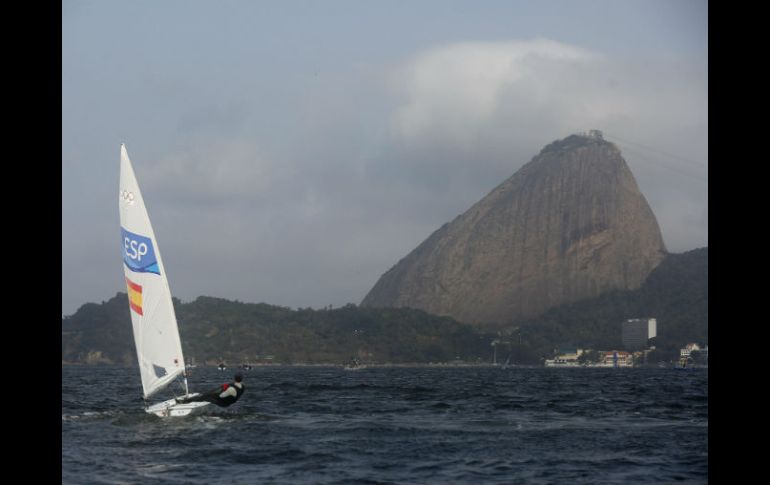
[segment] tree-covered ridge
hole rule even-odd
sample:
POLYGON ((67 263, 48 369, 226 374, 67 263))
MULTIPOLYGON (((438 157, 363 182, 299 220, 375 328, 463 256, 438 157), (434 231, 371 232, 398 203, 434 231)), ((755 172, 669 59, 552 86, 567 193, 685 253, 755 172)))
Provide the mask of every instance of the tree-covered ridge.
MULTIPOLYGON (((350 305, 335 309, 292 309, 263 303, 253 304, 202 296, 189 303, 174 301, 185 356, 199 362, 217 363, 220 358, 231 364, 269 360, 276 363, 344 363, 354 357, 368 363, 414 363, 449 362, 458 358, 467 362, 491 362, 492 342, 496 340, 498 362, 510 361, 519 364, 537 364, 553 354, 554 349, 567 347, 605 350, 622 349, 620 323, 627 318, 657 318, 657 360, 675 360, 679 348, 688 342, 708 343, 708 249, 702 248, 682 254, 671 254, 653 271, 639 290, 615 292, 553 309, 536 318, 497 328, 482 329, 418 310, 403 308, 369 308, 350 305)), ((127 295, 120 292, 107 302, 85 304, 73 315, 62 319, 62 361, 67 362, 107 362, 135 365, 136 361, 127 295)))
MULTIPOLYGON (((231 364, 269 360, 278 363, 344 363, 355 357, 365 362, 390 363, 425 362, 446 362, 459 358, 465 361, 488 360, 489 339, 471 327, 448 318, 431 315, 419 310, 407 309, 367 309, 349 305, 336 309, 292 309, 265 304, 250 304, 209 297, 200 297, 194 301, 184 304, 175 299, 175 307, 185 356, 199 362, 217 362, 221 359, 231 364)), ((103 305, 86 304, 73 316, 63 320, 62 359, 68 362, 98 361, 133 364, 136 360, 126 293, 119 293, 103 305)))
POLYGON ((585 300, 553 309, 538 317, 519 324, 506 326, 502 332, 515 335, 520 331, 522 344, 532 353, 545 356, 556 347, 573 347, 612 350, 622 348, 620 322, 632 318, 657 318, 657 335, 654 341, 660 360, 669 360, 675 358, 680 348, 687 342, 708 343, 708 248, 701 248, 681 254, 669 254, 659 266, 650 274, 641 288, 633 291, 615 291, 590 300, 585 300))

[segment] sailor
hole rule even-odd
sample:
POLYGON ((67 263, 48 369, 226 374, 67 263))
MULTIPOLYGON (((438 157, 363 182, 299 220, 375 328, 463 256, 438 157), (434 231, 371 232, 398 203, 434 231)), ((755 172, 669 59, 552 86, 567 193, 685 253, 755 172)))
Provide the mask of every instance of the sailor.
POLYGON ((227 384, 223 384, 215 389, 203 394, 189 398, 176 398, 177 403, 183 403, 204 401, 212 403, 222 407, 227 407, 235 403, 242 395, 245 390, 245 386, 242 382, 242 374, 239 373, 234 376, 234 382, 227 384))

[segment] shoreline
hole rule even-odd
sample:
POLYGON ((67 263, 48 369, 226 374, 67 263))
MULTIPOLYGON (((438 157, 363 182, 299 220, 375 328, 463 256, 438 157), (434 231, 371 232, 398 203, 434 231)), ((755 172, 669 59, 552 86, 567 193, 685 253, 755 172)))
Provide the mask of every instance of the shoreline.
MULTIPOLYGON (((694 365, 683 368, 673 364, 659 365, 621 366, 616 367, 608 366, 576 365, 560 365, 556 366, 536 365, 510 365, 504 366, 487 363, 372 363, 362 365, 358 368, 353 370, 363 370, 367 368, 498 368, 502 370, 511 369, 704 369, 708 370, 708 365, 694 365)), ((250 364, 252 369, 257 368, 292 367, 346 368, 347 364, 321 363, 276 363, 272 364, 250 364)), ((84 362, 68 362, 62 361, 62 367, 75 367, 100 366, 134 368, 138 368, 138 365, 127 365, 119 363, 103 362, 88 363, 84 362)), ((217 369, 217 365, 197 365, 193 369, 209 368, 217 369)), ((249 371, 237 366, 224 369, 231 371, 249 371)))

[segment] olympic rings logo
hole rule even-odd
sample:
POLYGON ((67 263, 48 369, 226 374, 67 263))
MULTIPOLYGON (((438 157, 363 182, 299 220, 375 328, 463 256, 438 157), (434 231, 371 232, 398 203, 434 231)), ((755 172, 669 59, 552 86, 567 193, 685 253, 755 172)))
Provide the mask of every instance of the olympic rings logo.
POLYGON ((134 202, 134 193, 126 190, 123 190, 119 195, 121 199, 125 202, 129 204, 133 204, 134 202))

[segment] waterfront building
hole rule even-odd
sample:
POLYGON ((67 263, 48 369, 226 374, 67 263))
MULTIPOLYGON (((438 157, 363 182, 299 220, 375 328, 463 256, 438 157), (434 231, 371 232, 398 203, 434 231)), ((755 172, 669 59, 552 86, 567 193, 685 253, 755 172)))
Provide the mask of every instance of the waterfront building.
POLYGON ((696 343, 688 343, 684 348, 680 349, 680 357, 682 358, 686 358, 690 357, 691 353, 694 351, 699 351, 700 349, 699 345, 696 343))
POLYGON ((554 358, 545 361, 545 366, 549 367, 558 366, 579 366, 578 359, 583 353, 583 349, 567 349, 565 350, 560 350, 558 354, 554 358))
POLYGON ((623 351, 614 351, 603 352, 603 356, 600 362, 601 366, 606 367, 633 367, 633 357, 631 353, 623 351))
POLYGON ((637 319, 631 319, 627 320, 622 323, 622 343, 625 349, 630 351, 647 349, 648 345, 649 339, 656 337, 657 326, 655 318, 639 318, 637 319))

